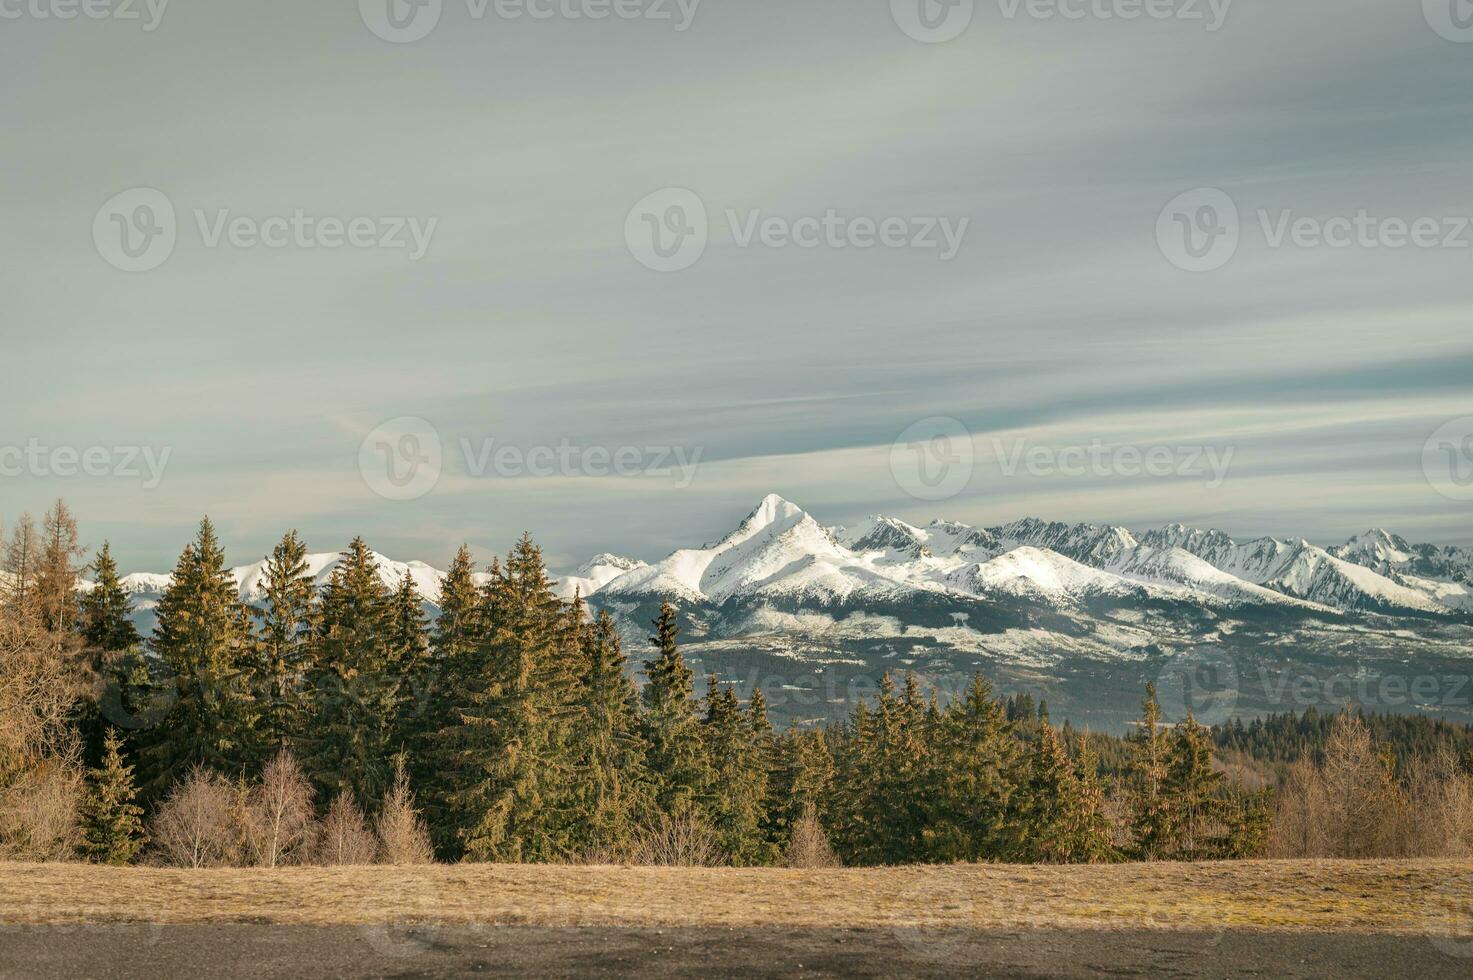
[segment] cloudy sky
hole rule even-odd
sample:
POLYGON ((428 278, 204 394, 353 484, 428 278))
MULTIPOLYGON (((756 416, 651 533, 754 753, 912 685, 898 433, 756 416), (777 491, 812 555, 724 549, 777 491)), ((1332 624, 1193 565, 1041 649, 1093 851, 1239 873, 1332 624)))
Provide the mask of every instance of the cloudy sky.
POLYGON ((93 7, 109 17, 58 19, 66 0, 2 0, 0 125, 0 521, 64 495, 79 513, 88 545, 110 538, 126 569, 167 569, 203 512, 217 520, 234 562, 255 561, 288 526, 325 551, 362 532, 380 552, 442 564, 463 539, 487 557, 530 529, 563 568, 601 550, 648 558, 720 535, 771 490, 835 524, 877 513, 993 524, 1026 515, 1149 526, 1174 520, 1331 542, 1380 524, 1419 540, 1473 543, 1469 492, 1447 479, 1473 434, 1473 43, 1433 0, 1157 0, 1158 17, 1121 18, 1131 0, 986 0, 932 8, 929 34, 910 0, 559 0, 448 0, 387 15, 387 0, 188 0, 93 7))

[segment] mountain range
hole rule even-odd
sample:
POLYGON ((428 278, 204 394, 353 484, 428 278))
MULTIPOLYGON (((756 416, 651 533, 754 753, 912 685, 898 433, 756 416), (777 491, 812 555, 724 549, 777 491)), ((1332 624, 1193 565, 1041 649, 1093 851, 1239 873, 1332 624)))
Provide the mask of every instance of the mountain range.
MULTIPOLYGON (((879 515, 850 527, 826 526, 788 499, 769 494, 722 539, 650 562, 601 554, 559 579, 559 593, 613 613, 635 661, 641 659, 649 621, 663 600, 673 601, 681 611, 688 656, 699 670, 765 688, 777 714, 791 721, 813 720, 840 714, 884 670, 914 670, 941 688, 973 671, 987 671, 1005 686, 1034 688, 1070 708, 1070 717, 1117 727, 1147 681, 1168 664, 1205 647, 1228 651, 1240 688, 1249 662, 1317 676, 1338 670, 1366 676, 1467 669, 1473 635, 1473 549, 1410 542, 1379 528, 1326 548, 1298 538, 1237 541, 1220 531, 1175 524, 1150 530, 1026 519, 987 529, 938 519, 922 527, 879 515)), ((423 562, 401 563, 376 555, 381 579, 392 588, 410 575, 432 611, 445 573, 423 562)), ((137 572, 123 578, 145 632, 169 576, 137 572)), ((259 601, 264 561, 232 570, 246 602, 259 601)), ((1463 695, 1456 704, 1385 705, 1388 709, 1435 710, 1452 718, 1472 714, 1463 695)), ((330 575, 339 555, 310 555, 308 568, 320 584, 330 575)), ((1293 707, 1269 699, 1262 705, 1238 692, 1235 706, 1273 711, 1293 707)))

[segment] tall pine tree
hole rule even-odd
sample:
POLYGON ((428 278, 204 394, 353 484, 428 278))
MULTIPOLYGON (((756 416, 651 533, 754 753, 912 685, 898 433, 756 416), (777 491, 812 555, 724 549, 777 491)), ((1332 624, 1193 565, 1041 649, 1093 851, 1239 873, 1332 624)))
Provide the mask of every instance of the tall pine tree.
POLYGON ((678 646, 679 631, 676 609, 665 601, 654 624, 656 634, 649 639, 656 652, 654 658, 645 663, 646 685, 643 692, 645 707, 644 732, 649 748, 649 767, 655 783, 655 801, 660 812, 672 816, 686 816, 696 809, 706 781, 701 733, 693 699, 694 674, 685 662, 678 646))

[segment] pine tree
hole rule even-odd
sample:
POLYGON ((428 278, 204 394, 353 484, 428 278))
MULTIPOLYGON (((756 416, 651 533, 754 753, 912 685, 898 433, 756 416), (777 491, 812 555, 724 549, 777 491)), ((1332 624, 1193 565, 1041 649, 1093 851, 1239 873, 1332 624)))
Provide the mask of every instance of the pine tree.
POLYGON ((87 795, 82 804, 82 854, 94 862, 115 865, 127 865, 141 848, 145 840, 142 817, 143 809, 135 803, 136 793, 133 778, 133 767, 124 764, 121 751, 122 742, 115 730, 109 729, 105 737, 101 767, 90 771, 87 795))
POLYGON ((1164 854, 1170 860, 1208 860, 1224 856, 1228 848, 1225 801, 1218 796, 1226 777, 1213 768, 1210 734, 1189 714, 1186 721, 1174 730, 1163 791, 1173 817, 1169 842, 1164 854))
POLYGON ((95 587, 80 598, 80 632, 85 642, 94 649, 106 653, 118 653, 130 650, 142 642, 131 620, 132 610, 129 596, 120 583, 117 566, 110 552, 110 544, 105 540, 92 566, 95 582, 95 587))
POLYGON ((389 659, 398 682, 398 716, 392 741, 397 751, 402 751, 413 743, 422 724, 426 706, 425 693, 431 685, 431 660, 428 629, 423 600, 411 576, 405 575, 391 598, 386 624, 389 659))
POLYGON ((997 859, 1006 849, 1010 830, 1009 819, 1016 782, 1020 745, 990 685, 977 675, 963 696, 945 710, 938 732, 937 765, 932 769, 931 858, 949 862, 973 862, 997 859))
POLYGON ((582 636, 582 660, 578 689, 578 715, 574 726, 573 743, 577 758, 573 767, 575 804, 581 825, 575 833, 578 845, 588 853, 616 853, 628 845, 637 827, 651 816, 650 777, 645 767, 646 746, 640 727, 638 694, 627 673, 627 664, 613 618, 602 610, 582 636))
POLYGON ((317 782, 323 799, 344 791, 353 792, 362 807, 377 802, 388 785, 392 741, 398 719, 398 680, 394 673, 390 625, 391 595, 379 577, 375 557, 362 538, 355 538, 343 553, 322 594, 315 635, 312 641, 308 679, 312 705, 308 736, 303 741, 307 765, 317 782))
POLYGON ((1142 860, 1160 860, 1169 847, 1176 819, 1165 785, 1170 761, 1170 741, 1168 731, 1162 726, 1161 711, 1154 685, 1149 683, 1142 704, 1142 718, 1127 739, 1132 751, 1127 784, 1130 828, 1134 856, 1142 860))
POLYGON ((700 729, 693 700, 694 674, 687 665, 678 647, 679 630, 674 607, 665 601, 654 624, 656 634, 649 639, 656 651, 654 659, 646 662, 644 733, 649 746, 649 768, 655 783, 656 804, 660 812, 672 816, 683 816, 696 809, 706 780, 700 729))
POLYGON ((706 713, 702 728, 707 784, 701 795, 709 821, 716 831, 730 863, 741 866, 769 863, 775 858, 762 833, 767 777, 765 756, 758 747, 754 719, 743 715, 733 690, 719 687, 716 677, 712 674, 706 699, 706 713))
POLYGON ((1103 859, 1109 848, 1108 827, 1102 815, 1102 796, 1081 785, 1080 776, 1057 731, 1048 722, 1041 722, 1038 737, 1034 740, 1021 790, 1014 859, 1028 862, 1079 863, 1103 859))
POLYGON ((210 520, 203 519, 195 542, 185 548, 158 606, 157 621, 150 645, 159 662, 159 698, 172 706, 164 723, 156 731, 147 752, 148 786, 153 794, 161 793, 181 774, 198 765, 219 773, 243 773, 257 759, 254 707, 248 686, 250 647, 249 617, 224 562, 224 555, 210 520))
POLYGON ((263 585, 264 603, 254 612, 259 624, 256 648, 254 687, 261 702, 260 747, 267 754, 292 746, 305 731, 309 705, 305 682, 312 628, 314 585, 306 560, 306 547, 294 530, 287 533, 266 560, 263 585))
POLYGON ((570 615, 553 593, 539 549, 526 534, 510 554, 487 599, 494 611, 486 653, 478 655, 479 673, 468 681, 468 704, 461 711, 462 730, 453 738, 458 747, 457 769, 463 787, 454 795, 468 859, 520 862, 569 858, 576 847, 570 818, 573 754, 568 740, 575 699, 573 667, 577 660, 577 631, 570 615))
POLYGON ((805 815, 810 813, 824 825, 833 822, 835 807, 834 798, 835 764, 824 730, 797 731, 791 730, 774 737, 765 829, 767 841, 780 853, 786 852, 794 828, 805 815))

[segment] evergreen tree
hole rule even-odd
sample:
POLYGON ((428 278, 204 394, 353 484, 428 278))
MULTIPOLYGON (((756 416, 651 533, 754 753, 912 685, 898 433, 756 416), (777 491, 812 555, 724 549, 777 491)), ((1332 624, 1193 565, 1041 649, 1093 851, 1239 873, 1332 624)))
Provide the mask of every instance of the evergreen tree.
POLYGON ((1185 722, 1177 727, 1173 734, 1163 790, 1173 817, 1170 837, 1165 856, 1173 860, 1206 860, 1225 856, 1229 846, 1226 801, 1219 796, 1226 777, 1212 767, 1212 752, 1209 732, 1189 715, 1185 722))
POLYGON ((136 791, 133 779, 133 767, 124 764, 121 752, 121 740, 114 729, 109 729, 105 738, 101 767, 90 771, 87 792, 81 811, 82 835, 81 853, 94 862, 115 865, 127 865, 142 847, 145 838, 142 819, 143 809, 135 803, 136 791))
POLYGON ((944 712, 938 733, 937 765, 932 769, 934 787, 928 795, 932 801, 931 859, 950 862, 975 862, 995 859, 1007 848, 1010 810, 1016 782, 1020 748, 1004 709, 985 680, 976 675, 963 697, 956 701, 944 712))
POLYGON ((254 611, 259 624, 254 687, 261 702, 260 745, 263 754, 272 754, 295 743, 305 731, 309 707, 305 676, 308 665, 315 586, 306 561, 306 547, 293 529, 283 537, 265 563, 263 587, 264 603, 254 611))
POLYGON ((577 629, 570 615, 553 593, 539 548, 525 535, 510 554, 487 599, 493 612, 487 652, 479 657, 479 673, 469 681, 468 704, 461 712, 462 731, 454 738, 458 746, 457 771, 465 781, 456 796, 466 854, 470 859, 520 862, 569 858, 576 848, 570 817, 573 755, 568 735, 575 706, 573 666, 577 660, 577 629))
POLYGON ((823 824, 832 823, 835 817, 833 795, 835 764, 824 730, 797 731, 791 730, 773 738, 771 773, 764 835, 776 853, 786 853, 793 829, 806 813, 811 813, 823 824))
POLYGON ((694 674, 685 662, 677 643, 679 633, 674 606, 665 601, 654 624, 656 634, 649 639, 656 651, 654 659, 646 662, 644 732, 649 748, 649 767, 655 784, 656 804, 661 812, 673 816, 685 815, 697 807, 705 781, 700 729, 693 701, 694 674))
POLYGON ((1041 722, 1038 736, 1033 743, 1021 792, 1014 859, 1028 862, 1077 863, 1101 860, 1109 850, 1108 827, 1102 816, 1102 796, 1081 785, 1080 776, 1057 731, 1048 722, 1041 722))
POLYGON ((423 720, 428 689, 431 685, 431 660, 428 629, 423 600, 411 576, 406 574, 391 598, 387 620, 389 659, 398 682, 398 700, 399 714, 392 740, 398 752, 414 743, 423 720))
POLYGON ((398 679, 394 671, 390 624, 391 595, 379 577, 375 557, 362 538, 355 538, 342 554, 322 594, 315 635, 312 642, 308 676, 312 719, 304 743, 307 762, 321 791, 320 798, 329 799, 341 792, 353 792, 362 807, 380 799, 389 782, 389 759, 398 718, 398 679))
POLYGON ((116 563, 111 555, 109 543, 105 541, 92 566, 95 582, 95 587, 80 598, 80 632, 88 646, 104 653, 117 653, 130 650, 140 643, 140 638, 131 620, 132 608, 127 592, 121 586, 116 563))
POLYGON ((197 765, 220 773, 243 773, 255 759, 254 707, 248 685, 250 646, 249 617, 224 562, 224 555, 210 520, 203 519, 195 542, 185 548, 157 608, 157 621, 150 645, 158 660, 159 699, 172 706, 163 724, 155 731, 146 755, 149 790, 157 795, 182 774, 197 765))
POLYGON ((645 767, 646 746, 641 730, 638 694, 627 673, 627 663, 613 619, 607 611, 602 611, 581 637, 583 654, 578 687, 578 715, 575 724, 574 800, 581 825, 576 832, 577 844, 588 852, 617 851, 628 844, 637 826, 648 818, 651 805, 649 774, 645 767))
MULTIPOLYGON (((719 836, 722 847, 731 863, 742 866, 770 863, 775 857, 763 834, 767 785, 766 758, 757 743, 757 725, 754 718, 743 714, 733 690, 719 686, 716 676, 710 677, 702 735, 706 764, 707 786, 701 795, 709 821, 719 836)), ((761 724, 766 726, 765 709, 761 724)))
POLYGON ((1161 859, 1169 848, 1176 818, 1166 786, 1170 756, 1170 737, 1162 723, 1161 712, 1154 685, 1149 683, 1142 704, 1142 716, 1134 732, 1127 737, 1132 753, 1127 782, 1129 817, 1134 856, 1143 860, 1161 859))

